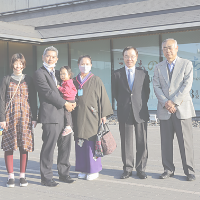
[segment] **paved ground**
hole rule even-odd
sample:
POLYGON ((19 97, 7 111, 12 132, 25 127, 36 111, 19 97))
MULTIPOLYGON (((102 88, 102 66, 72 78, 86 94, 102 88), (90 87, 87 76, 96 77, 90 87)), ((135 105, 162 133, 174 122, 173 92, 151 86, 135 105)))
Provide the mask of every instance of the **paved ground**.
MULTIPOLYGON (((29 154, 29 160, 27 170, 27 179, 29 183, 28 187, 22 188, 19 187, 19 152, 15 152, 14 156, 14 160, 16 184, 15 188, 6 188, 7 174, 4 162, 3 150, 0 151, 0 200, 6 199, 11 200, 13 199, 18 200, 44 200, 48 199, 53 200, 57 199, 80 200, 107 200, 128 199, 147 200, 156 199, 163 200, 168 199, 172 200, 177 199, 189 199, 191 200, 200 199, 200 154, 199 156, 200 148, 200 128, 193 128, 196 170, 196 174, 197 180, 192 182, 186 181, 186 178, 183 173, 182 166, 176 139, 174 143, 174 159, 176 168, 175 177, 164 180, 157 179, 163 171, 161 160, 160 145, 159 126, 148 126, 148 139, 149 157, 146 171, 149 179, 143 180, 139 179, 134 171, 133 176, 128 179, 124 180, 119 179, 122 172, 122 165, 120 151, 120 140, 119 136, 118 125, 110 125, 110 128, 117 142, 118 146, 113 154, 102 159, 103 167, 99 178, 93 181, 80 180, 76 178, 76 183, 70 184, 60 183, 58 187, 54 188, 45 187, 40 185, 39 160, 39 155, 41 147, 41 126, 38 125, 35 132, 35 151, 29 154)), ((74 143, 73 143, 70 160, 72 165, 71 170, 71 175, 77 178, 77 173, 74 171, 75 159, 74 143)), ((56 168, 56 162, 57 150, 55 150, 54 163, 53 168, 55 180, 58 180, 58 176, 56 168)))

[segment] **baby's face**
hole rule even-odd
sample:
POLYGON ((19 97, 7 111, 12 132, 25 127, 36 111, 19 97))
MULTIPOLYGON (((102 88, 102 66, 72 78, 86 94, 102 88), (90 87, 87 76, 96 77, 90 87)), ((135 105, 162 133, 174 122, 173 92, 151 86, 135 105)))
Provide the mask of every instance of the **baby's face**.
POLYGON ((60 77, 62 81, 65 81, 70 79, 68 72, 66 69, 62 69, 60 72, 60 77))

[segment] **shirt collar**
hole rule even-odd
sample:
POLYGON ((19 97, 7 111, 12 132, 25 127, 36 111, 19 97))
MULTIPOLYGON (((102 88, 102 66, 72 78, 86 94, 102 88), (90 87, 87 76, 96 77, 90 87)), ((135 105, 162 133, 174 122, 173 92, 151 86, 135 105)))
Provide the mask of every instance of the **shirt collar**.
POLYGON ((169 60, 166 60, 167 64, 167 65, 171 65, 175 66, 175 65, 177 58, 177 56, 171 64, 167 61, 169 60))
POLYGON ((135 66, 131 67, 133 68, 128 68, 125 64, 125 68, 127 72, 129 69, 132 69, 134 73, 135 69, 135 66))
POLYGON ((52 71, 55 76, 55 68, 52 70, 43 65, 45 68, 50 74, 52 71))

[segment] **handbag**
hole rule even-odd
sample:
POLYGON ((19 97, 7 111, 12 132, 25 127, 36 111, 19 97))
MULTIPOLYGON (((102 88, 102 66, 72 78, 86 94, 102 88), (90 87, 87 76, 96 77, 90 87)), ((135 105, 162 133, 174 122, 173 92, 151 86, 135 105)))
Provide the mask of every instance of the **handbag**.
POLYGON ((96 136, 95 147, 95 153, 94 157, 98 158, 99 157, 103 157, 103 150, 101 142, 102 137, 103 133, 103 130, 101 126, 99 126, 98 132, 96 136))
POLYGON ((101 143, 103 150, 103 155, 108 155, 110 154, 116 149, 117 145, 115 140, 111 132, 110 131, 109 127, 108 127, 107 123, 105 124, 102 123, 101 126, 103 126, 103 130, 104 128, 103 134, 101 138, 101 143))

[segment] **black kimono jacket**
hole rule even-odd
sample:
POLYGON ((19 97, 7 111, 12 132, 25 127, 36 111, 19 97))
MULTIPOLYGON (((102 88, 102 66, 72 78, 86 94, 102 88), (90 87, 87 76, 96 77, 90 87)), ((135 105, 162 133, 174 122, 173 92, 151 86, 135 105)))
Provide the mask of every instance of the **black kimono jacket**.
MULTIPOLYGON (((113 114, 113 112, 112 107, 105 88, 100 78, 94 75, 83 85, 83 94, 84 95, 80 96, 77 95, 78 102, 77 100, 77 106, 73 112, 72 114, 73 116, 74 133, 75 139, 82 138, 80 139, 95 140, 99 125, 100 125, 100 121, 102 117, 107 117, 113 114)), ((78 91, 79 87, 79 86, 78 82, 74 78, 74 84, 78 91)))

